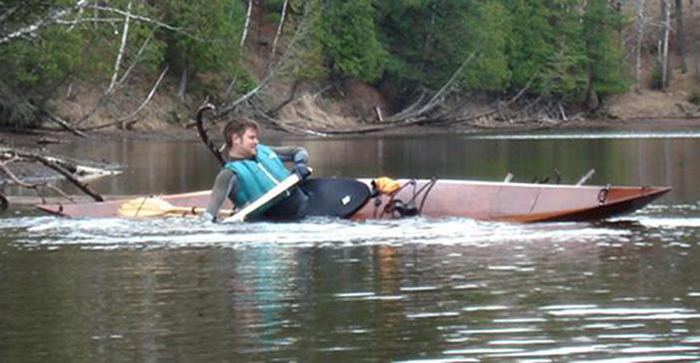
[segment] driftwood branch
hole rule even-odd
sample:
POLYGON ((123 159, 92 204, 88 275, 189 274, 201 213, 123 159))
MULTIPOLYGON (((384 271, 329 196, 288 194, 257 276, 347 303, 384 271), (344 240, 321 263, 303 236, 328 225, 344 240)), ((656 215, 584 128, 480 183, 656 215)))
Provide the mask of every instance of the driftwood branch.
POLYGON ((66 160, 54 157, 42 155, 38 153, 10 148, 4 148, 0 150, 0 171, 8 177, 10 181, 21 187, 35 190, 40 197, 44 200, 42 189, 49 189, 64 197, 71 200, 73 199, 60 189, 45 183, 28 183, 23 181, 11 171, 8 165, 14 162, 37 162, 57 172, 85 193, 97 201, 103 201, 102 196, 95 192, 84 183, 78 180, 78 176, 88 173, 92 175, 108 173, 105 170, 101 169, 77 165, 66 160))
MULTIPOLYGON (((5 148, 0 151, 0 160, 4 160, 5 163, 17 161, 23 161, 38 162, 48 168, 57 172, 86 194, 90 196, 95 200, 100 202, 104 200, 101 195, 94 191, 86 184, 80 181, 76 176, 87 171, 91 173, 100 172, 106 172, 101 169, 86 167, 78 165, 56 157, 42 155, 34 152, 5 148)), ((65 193, 57 190, 50 186, 45 186, 65 196, 65 193)), ((5 173, 15 182, 19 181, 19 178, 12 178, 9 173, 5 173)), ((23 184, 17 183, 22 186, 23 184)))
POLYGON ((37 106, 30 104, 30 107, 41 116, 45 117, 52 122, 56 123, 64 129, 78 136, 83 137, 87 137, 86 134, 70 125, 68 122, 53 114, 42 108, 38 108, 37 106))
POLYGON ((38 161, 45 166, 57 172, 63 176, 82 191, 93 198, 96 201, 102 202, 104 199, 101 195, 94 191, 86 184, 81 182, 70 173, 66 170, 58 163, 54 159, 45 157, 40 155, 36 155, 32 157, 38 161))
MULTIPOLYGON (((74 200, 63 191, 56 187, 52 186, 47 183, 27 183, 23 181, 12 172, 7 165, 19 159, 15 158, 4 162, 0 162, 0 171, 8 177, 15 184, 23 188, 34 190, 41 199, 43 204, 45 201, 45 197, 42 191, 43 188, 49 189, 62 196, 72 201, 74 200)), ((6 198, 4 204, 8 204, 6 198)))

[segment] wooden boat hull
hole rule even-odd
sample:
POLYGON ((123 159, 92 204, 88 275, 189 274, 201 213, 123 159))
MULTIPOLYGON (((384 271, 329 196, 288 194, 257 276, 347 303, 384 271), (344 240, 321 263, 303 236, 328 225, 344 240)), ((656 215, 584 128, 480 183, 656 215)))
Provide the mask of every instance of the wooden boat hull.
MULTIPOLYGON (((484 182, 449 180, 437 180, 431 190, 426 190, 414 198, 413 185, 402 190, 393 197, 405 202, 413 199, 422 216, 435 218, 450 217, 466 217, 478 220, 519 222, 524 223, 554 221, 585 221, 598 220, 634 211, 643 207, 670 191, 671 187, 638 187, 586 186, 484 182), (425 202, 420 206, 425 195, 425 202)), ((381 196, 381 206, 376 207, 374 203, 368 203, 352 217, 355 219, 386 218, 397 217, 395 212, 383 210, 391 202, 387 196, 381 196)), ((417 191, 427 186, 430 180, 417 180, 415 187, 417 191)))
MULTIPOLYGON (((585 186, 488 182, 453 180, 420 180, 398 180, 404 186, 392 195, 381 194, 370 199, 349 219, 358 220, 399 218, 416 214, 431 218, 463 217, 487 221, 504 221, 525 223, 555 221, 591 221, 631 212, 641 208, 670 191, 670 187, 629 187, 607 186, 585 186)), ((118 209, 126 200, 115 200, 97 203, 38 205, 40 209, 53 214, 72 217, 118 217, 118 209)), ((159 196, 175 206, 188 207, 206 207, 211 192, 206 191, 159 196)), ((370 187, 371 179, 358 179, 370 187)))

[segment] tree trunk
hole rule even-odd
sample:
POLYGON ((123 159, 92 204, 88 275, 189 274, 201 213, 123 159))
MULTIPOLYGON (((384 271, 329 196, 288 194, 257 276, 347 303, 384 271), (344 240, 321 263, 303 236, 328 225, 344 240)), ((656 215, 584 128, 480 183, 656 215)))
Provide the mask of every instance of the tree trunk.
POLYGON ((671 7, 670 0, 663 0, 661 3, 664 28, 663 33, 661 55, 661 73, 662 71, 661 87, 664 91, 667 87, 669 82, 669 58, 668 54, 669 50, 670 23, 671 11, 671 7))
POLYGON ((636 89, 638 91, 642 88, 642 52, 644 36, 647 20, 645 10, 646 0, 637 0, 636 42, 634 51, 635 57, 635 67, 636 89))
POLYGON ((182 67, 180 80, 179 85, 178 92, 177 94, 179 99, 184 102, 185 100, 187 86, 188 80, 188 72, 187 59, 185 58, 182 63, 182 67))
POLYGON ((686 63, 686 51, 684 35, 683 16, 682 0, 675 0, 676 12, 676 19, 678 50, 681 62, 682 72, 684 75, 688 71, 686 63))
POLYGON ((249 27, 252 8, 253 6, 253 0, 249 0, 244 25, 240 42, 240 46, 242 49, 245 43, 245 42, 249 27))

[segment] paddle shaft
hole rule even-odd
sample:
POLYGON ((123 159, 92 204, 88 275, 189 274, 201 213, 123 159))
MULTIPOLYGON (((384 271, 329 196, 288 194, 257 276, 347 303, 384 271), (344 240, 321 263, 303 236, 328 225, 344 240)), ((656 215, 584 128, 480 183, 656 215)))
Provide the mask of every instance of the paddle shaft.
MULTIPOLYGON (((156 197, 144 197, 131 200, 124 202, 118 211, 119 215, 129 217, 154 217, 172 215, 197 215, 205 212, 206 208, 196 207, 191 207, 175 206, 160 198, 156 197)), ((219 213, 226 215, 233 215, 233 210, 224 210, 219 213)))
MULTIPOLYGON (((207 208, 195 207, 181 207, 173 206, 164 213, 167 214, 176 214, 174 213, 192 214, 197 215, 206 212, 207 208)), ((234 211, 230 209, 226 209, 224 210, 220 210, 218 214, 233 215, 234 211)))
POLYGON ((224 223, 242 222, 250 214, 254 212, 267 203, 276 197, 289 189, 295 185, 301 180, 297 174, 292 174, 272 189, 259 198, 242 209, 232 216, 223 220, 224 223))

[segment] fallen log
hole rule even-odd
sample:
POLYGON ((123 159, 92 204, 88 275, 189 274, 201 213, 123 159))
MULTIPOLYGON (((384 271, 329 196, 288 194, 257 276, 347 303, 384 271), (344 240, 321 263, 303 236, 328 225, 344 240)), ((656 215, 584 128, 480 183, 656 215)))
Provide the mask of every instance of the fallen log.
POLYGON ((34 190, 44 201, 45 197, 42 190, 47 189, 52 191, 71 201, 73 199, 60 189, 45 182, 35 183, 28 183, 17 176, 9 167, 10 164, 16 162, 37 163, 56 172, 91 198, 96 201, 104 201, 103 197, 88 186, 84 180, 117 173, 117 171, 109 170, 91 166, 81 165, 59 157, 43 155, 37 152, 4 147, 0 149, 0 173, 5 175, 10 183, 25 188, 34 190))

